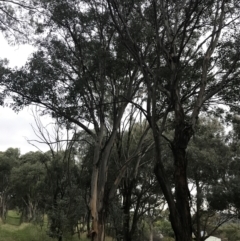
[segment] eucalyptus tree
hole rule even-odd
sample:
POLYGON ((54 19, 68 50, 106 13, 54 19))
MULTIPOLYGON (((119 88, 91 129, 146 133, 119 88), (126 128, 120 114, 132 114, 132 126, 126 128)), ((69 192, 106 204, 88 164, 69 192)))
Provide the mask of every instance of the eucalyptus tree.
POLYGON ((155 173, 169 206, 171 222, 177 241, 187 241, 192 239, 192 227, 189 203, 189 193, 187 179, 187 166, 186 149, 193 134, 199 114, 217 100, 228 104, 237 102, 239 66, 239 29, 235 26, 239 25, 239 3, 235 0, 204 0, 194 1, 136 0, 132 1, 104 0, 77 1, 71 0, 48 1, 40 1, 43 10, 41 22, 37 23, 40 35, 36 42, 38 50, 24 68, 14 71, 1 68, 2 83, 11 94, 15 102, 14 107, 18 108, 33 103, 46 107, 46 111, 59 118, 64 122, 76 124, 94 139, 94 151, 90 206, 93 219, 93 235, 95 240, 104 240, 104 196, 109 156, 117 135, 117 129, 121 121, 128 102, 136 105, 145 115, 153 131, 156 157, 155 173), (174 158, 174 193, 164 167, 162 155, 162 143, 164 138, 169 141, 174 158), (163 135, 170 121, 175 135, 170 139, 163 135), (134 97, 137 91, 146 104, 135 103, 134 97), (224 95, 233 85, 231 93, 234 98, 227 98, 231 95, 224 95))
MULTIPOLYGON (((153 146, 148 134, 149 126, 146 121, 140 122, 141 118, 139 115, 139 111, 133 106, 129 106, 129 113, 124 118, 117 130, 117 137, 112 148, 109 158, 108 173, 108 179, 106 183, 104 198, 104 203, 105 207, 104 212, 107 219, 108 228, 114 228, 117 239, 124 236, 124 240, 131 240, 133 236, 137 234, 137 223, 149 207, 145 207, 148 199, 149 199, 156 194, 148 193, 154 188, 153 181, 147 184, 143 182, 152 179, 156 180, 150 175, 144 179, 139 176, 148 173, 143 165, 144 163, 149 162, 147 153, 148 154, 153 146), (132 223, 131 219, 131 209, 134 208, 134 218, 132 223), (139 184, 143 187, 141 191, 139 191, 139 184), (123 203, 118 200, 123 199, 123 203), (132 226, 129 231, 129 226, 132 226)), ((82 175, 81 179, 87 179, 80 182, 84 183, 89 183, 89 173, 91 173, 93 168, 92 163, 94 143, 92 138, 88 138, 85 133, 79 133, 79 138, 75 145, 78 153, 82 168, 82 175)), ((85 185, 86 199, 86 203, 88 198, 88 187, 85 185)), ((149 164, 149 169, 151 169, 151 164, 149 164)))
POLYGON ((0 186, 0 216, 3 222, 5 221, 10 199, 12 194, 11 189, 11 173, 13 168, 16 164, 20 156, 20 152, 19 149, 15 148, 8 148, 5 152, 1 152, 0 155, 0 181, 1 179, 0 186))
POLYGON ((12 169, 10 179, 11 184, 10 188, 13 198, 13 207, 18 208, 22 214, 22 221, 32 222, 36 222, 40 219, 43 214, 44 206, 43 201, 46 194, 46 186, 44 180, 45 180, 46 172, 43 165, 41 161, 43 157, 43 154, 39 152, 28 152, 20 157, 18 161, 12 169))
POLYGON ((239 146, 240 140, 240 119, 238 115, 234 115, 232 119, 232 130, 229 132, 228 137, 229 145, 231 149, 232 153, 232 156, 231 161, 228 165, 228 175, 226 179, 224 181, 226 184, 226 189, 228 190, 227 195, 227 199, 228 199, 230 203, 234 213, 236 213, 239 218, 240 206, 240 200, 239 196, 240 192, 240 189, 238 184, 240 179, 240 150, 239 146))
POLYGON ((211 104, 222 103, 232 103, 237 104, 239 100, 236 96, 239 91, 239 59, 240 47, 238 26, 239 22, 239 1, 216 0, 212 1, 203 0, 195 1, 172 1, 156 0, 148 1, 142 0, 130 1, 106 0, 112 19, 112 23, 115 27, 126 49, 135 61, 141 71, 147 91, 146 109, 141 106, 152 128, 155 142, 156 163, 155 168, 155 173, 169 206, 171 223, 174 231, 176 240, 181 241, 192 240, 192 227, 189 200, 189 192, 187 178, 187 164, 186 149, 193 134, 200 113, 211 107, 211 104), (173 138, 168 139, 174 158, 174 178, 175 188, 173 193, 164 167, 161 152, 161 145, 168 120, 172 120, 174 132, 173 138), (226 91, 233 95, 225 95, 226 91))
POLYGON ((40 16, 40 10, 38 7, 38 1, 34 0, 20 0, 16 1, 12 0, 0 0, 0 12, 1 16, 0 25, 0 32, 10 44, 29 43, 31 40, 30 35, 34 33, 34 28, 35 22, 40 16))
POLYGON ((95 240, 104 240, 104 204, 103 200, 107 175, 108 160, 116 137, 117 131, 128 102, 132 100, 140 85, 142 79, 139 75, 138 66, 132 63, 132 58, 126 53, 117 33, 111 25, 110 14, 97 3, 90 1, 62 1, 40 1, 43 10, 42 17, 42 23, 38 25, 39 38, 35 41, 38 50, 21 70, 5 70, 2 83, 11 94, 15 103, 13 108, 18 109, 31 104, 35 104, 45 107, 45 113, 51 113, 53 117, 58 118, 62 123, 66 123, 70 127, 73 123, 93 138, 94 153, 92 163, 91 195, 90 206, 93 223, 92 234, 95 240))

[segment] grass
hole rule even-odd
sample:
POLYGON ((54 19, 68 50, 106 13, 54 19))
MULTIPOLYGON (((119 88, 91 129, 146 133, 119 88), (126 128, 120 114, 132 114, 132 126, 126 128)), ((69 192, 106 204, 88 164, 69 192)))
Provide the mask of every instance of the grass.
POLYGON ((7 213, 6 219, 6 223, 9 224, 19 226, 20 224, 20 214, 17 212, 13 210, 9 210, 7 213))
MULTIPOLYGON (((0 241, 52 241, 55 239, 50 238, 46 233, 46 229, 41 229, 39 226, 27 223, 24 223, 19 226, 12 225, 8 224, 0 224, 0 241)), ((64 236, 63 241, 79 241, 79 240, 76 234, 72 237, 65 237, 64 236)), ((85 235, 80 235, 82 236, 81 241, 89 241, 89 239, 85 238, 85 235)))
POLYGON ((46 235, 46 230, 41 229, 39 226, 27 223, 22 223, 21 225, 17 226, 15 224, 13 225, 9 223, 4 223, 6 224, 0 223, 0 241, 51 241, 49 240, 54 241, 46 235))
MULTIPOLYGON (((44 217, 44 225, 42 229, 39 225, 35 225, 30 223, 22 223, 20 226, 20 216, 17 212, 12 210, 13 211, 8 211, 7 216, 6 222, 7 223, 3 224, 0 219, 0 241, 52 241, 56 240, 49 237, 46 233, 46 226, 47 226, 45 222, 46 217, 44 217)), ((70 236, 66 237, 63 238, 63 241, 79 241, 78 237, 79 236, 75 235, 74 236, 70 236)), ((87 239, 85 234, 81 234, 81 238, 80 241, 88 241, 91 239, 87 239)), ((108 237, 106 237, 105 241, 112 241, 112 238, 108 237)))
MULTIPOLYGON (((8 224, 0 224, 0 241, 55 241, 55 239, 50 238, 46 233, 46 229, 41 229, 39 226, 27 223, 24 223, 19 226, 16 226, 8 224)), ((76 234, 72 237, 65 237, 64 236, 63 241, 79 241, 79 240, 76 234)), ((80 241, 88 241, 91 239, 87 239, 85 234, 82 234, 81 237, 80 241)), ((112 241, 112 238, 108 237, 106 237, 105 241, 112 241)))
POLYGON ((240 224, 238 223, 228 223, 219 228, 217 231, 218 236, 219 236, 223 239, 221 240, 236 241, 240 241, 240 224))
POLYGON ((21 214, 20 216, 20 213, 14 210, 8 210, 7 215, 12 217, 19 218, 20 218, 21 214))

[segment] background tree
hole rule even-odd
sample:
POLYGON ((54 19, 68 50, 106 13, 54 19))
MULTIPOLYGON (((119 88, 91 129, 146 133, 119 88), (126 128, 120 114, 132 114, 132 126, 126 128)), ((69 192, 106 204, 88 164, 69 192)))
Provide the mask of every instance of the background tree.
POLYGON ((85 212, 85 208, 81 193, 80 185, 78 181, 78 177, 80 173, 79 167, 75 164, 73 157, 66 158, 66 153, 60 151, 52 155, 52 153, 47 153, 49 160, 44 162, 47 172, 45 182, 48 188, 48 193, 45 197, 44 204, 45 202, 45 209, 48 216, 49 228, 49 232, 48 232, 50 236, 58 239, 59 241, 63 239, 63 236, 68 234, 73 236, 78 230, 78 223, 81 217, 85 212))
POLYGON ((46 189, 44 180, 46 175, 46 172, 42 163, 43 154, 39 152, 30 152, 22 155, 12 169, 10 178, 11 182, 11 192, 13 196, 14 208, 18 207, 19 210, 22 214, 22 221, 31 222, 36 222, 40 221, 43 217, 44 211, 44 205, 43 201, 46 194, 45 191, 46 189))
POLYGON ((151 154, 152 147, 151 136, 148 135, 149 128, 146 122, 145 123, 137 122, 137 119, 132 118, 128 124, 126 130, 122 129, 118 134, 115 147, 110 158, 114 158, 109 166, 109 182, 110 192, 112 192, 112 187, 110 183, 120 180, 119 185, 117 187, 118 194, 114 199, 113 204, 109 203, 110 209, 110 218, 113 222, 116 235, 119 240, 122 238, 125 240, 138 240, 140 236, 138 225, 145 216, 156 208, 159 208, 161 200, 161 193, 156 193, 156 180, 151 173, 152 168, 151 159, 154 158, 151 154), (117 172, 122 176, 121 180, 119 177, 115 178, 117 172), (123 225, 119 225, 120 222, 123 225))
POLYGON ((232 183, 227 184, 226 181, 229 175, 228 168, 230 162, 231 164, 232 155, 231 151, 226 141, 226 135, 223 126, 217 118, 206 117, 200 119, 198 124, 196 127, 196 134, 191 141, 187 150, 189 163, 188 176, 189 181, 192 187, 192 199, 191 199, 193 218, 193 230, 197 241, 198 240, 204 240, 215 232, 222 225, 233 218, 236 214, 231 207, 231 201, 229 198, 228 191, 232 183))
POLYGON ((48 124, 48 130, 41 122, 38 116, 34 114, 35 122, 35 126, 33 129, 37 137, 37 140, 29 140, 30 143, 35 146, 39 143, 45 144, 49 147, 49 151, 42 154, 40 162, 45 172, 44 181, 44 189, 45 195, 42 195, 42 201, 44 205, 44 210, 48 216, 48 235, 59 240, 62 240, 64 235, 73 235, 77 232, 80 237, 80 231, 78 228, 79 220, 85 213, 84 198, 83 200, 82 192, 83 192, 80 165, 77 155, 76 147, 74 146, 76 141, 79 141, 75 130, 70 130, 62 128, 57 122, 51 125, 54 126, 50 132, 49 128, 50 124, 48 124))
POLYGON ((228 191, 227 194, 229 202, 230 201, 233 212, 235 212, 238 216, 239 218, 239 213, 240 205, 239 194, 240 192, 239 187, 237 184, 240 179, 239 173, 240 175, 239 156, 239 137, 240 137, 239 133, 240 127, 240 122, 239 117, 240 116, 236 115, 232 118, 233 125, 233 129, 228 133, 227 139, 232 152, 232 156, 231 160, 228 164, 227 171, 228 174, 223 181, 228 191))
POLYGON ((6 152, 1 152, 0 155, 0 180, 1 178, 0 187, 0 216, 3 221, 4 222, 6 218, 7 210, 8 212, 9 201, 11 198, 12 193, 10 192, 11 180, 10 180, 12 169, 15 165, 19 158, 20 154, 20 153, 19 149, 10 148, 5 151, 6 152))

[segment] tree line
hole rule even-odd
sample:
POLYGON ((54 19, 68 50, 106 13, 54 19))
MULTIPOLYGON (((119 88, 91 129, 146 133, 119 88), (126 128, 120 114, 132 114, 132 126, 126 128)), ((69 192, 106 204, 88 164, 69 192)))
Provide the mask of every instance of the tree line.
MULTIPOLYGON (((170 221, 177 241, 190 241, 195 230, 194 219, 191 214, 191 204, 188 169, 192 163, 186 151, 191 147, 190 140, 198 137, 199 115, 204 114, 223 117, 227 124, 239 110, 239 28, 239 3, 235 0, 190 0, 176 1, 154 0, 150 1, 140 0, 129 1, 105 0, 76 1, 72 0, 36 1, 25 1, 19 6, 28 18, 23 20, 14 15, 14 2, 1 1, 1 9, 7 16, 1 28, 4 33, 11 33, 18 40, 31 42, 38 49, 32 55, 26 65, 19 69, 9 69, 5 61, 1 61, 1 85, 3 90, 1 95, 2 103, 7 95, 13 99, 12 108, 18 111, 25 106, 33 104, 43 107, 43 114, 51 114, 60 124, 70 129, 79 128, 91 141, 92 154, 91 159, 91 174, 89 207, 92 221, 91 234, 93 240, 104 240, 107 212, 110 203, 106 201, 115 197, 120 184, 128 172, 128 166, 135 162, 135 169, 131 175, 132 179, 136 175, 147 150, 154 150, 154 155, 150 162, 158 185, 158 189, 163 195, 168 205, 170 221), (141 121, 138 142, 134 150, 130 150, 132 141, 130 133, 127 145, 128 151, 122 153, 123 146, 121 140, 125 131, 135 127, 136 119, 141 121), (120 162, 118 175, 108 187, 111 176, 110 168, 116 161, 120 162), (31 34, 27 36, 16 30, 16 25, 20 29, 27 29, 31 34), (225 112, 220 104, 228 105, 231 114, 225 112), (170 149, 167 155, 164 148, 166 141, 170 149), (171 172, 166 166, 171 159, 171 172), (117 146, 116 158, 111 158, 117 146), (29 21, 29 25, 24 25, 24 21, 29 21)), ((196 184, 199 191, 205 189, 200 178, 205 171, 192 175, 200 180, 196 184)), ((126 193, 133 187, 138 187, 137 183, 130 181, 126 186, 126 193)), ((199 231, 195 235, 201 240, 199 231)), ((195 220, 200 220, 198 214, 195 220)), ((203 205, 200 200, 198 206, 203 205)))

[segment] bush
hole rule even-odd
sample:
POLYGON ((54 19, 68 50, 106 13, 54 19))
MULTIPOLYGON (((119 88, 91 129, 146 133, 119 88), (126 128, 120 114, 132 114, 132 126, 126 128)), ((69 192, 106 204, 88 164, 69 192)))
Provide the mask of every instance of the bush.
POLYGON ((229 241, 233 241, 240 240, 240 230, 238 225, 236 224, 228 224, 230 225, 225 225, 218 230, 217 234, 223 239, 227 239, 229 241))

